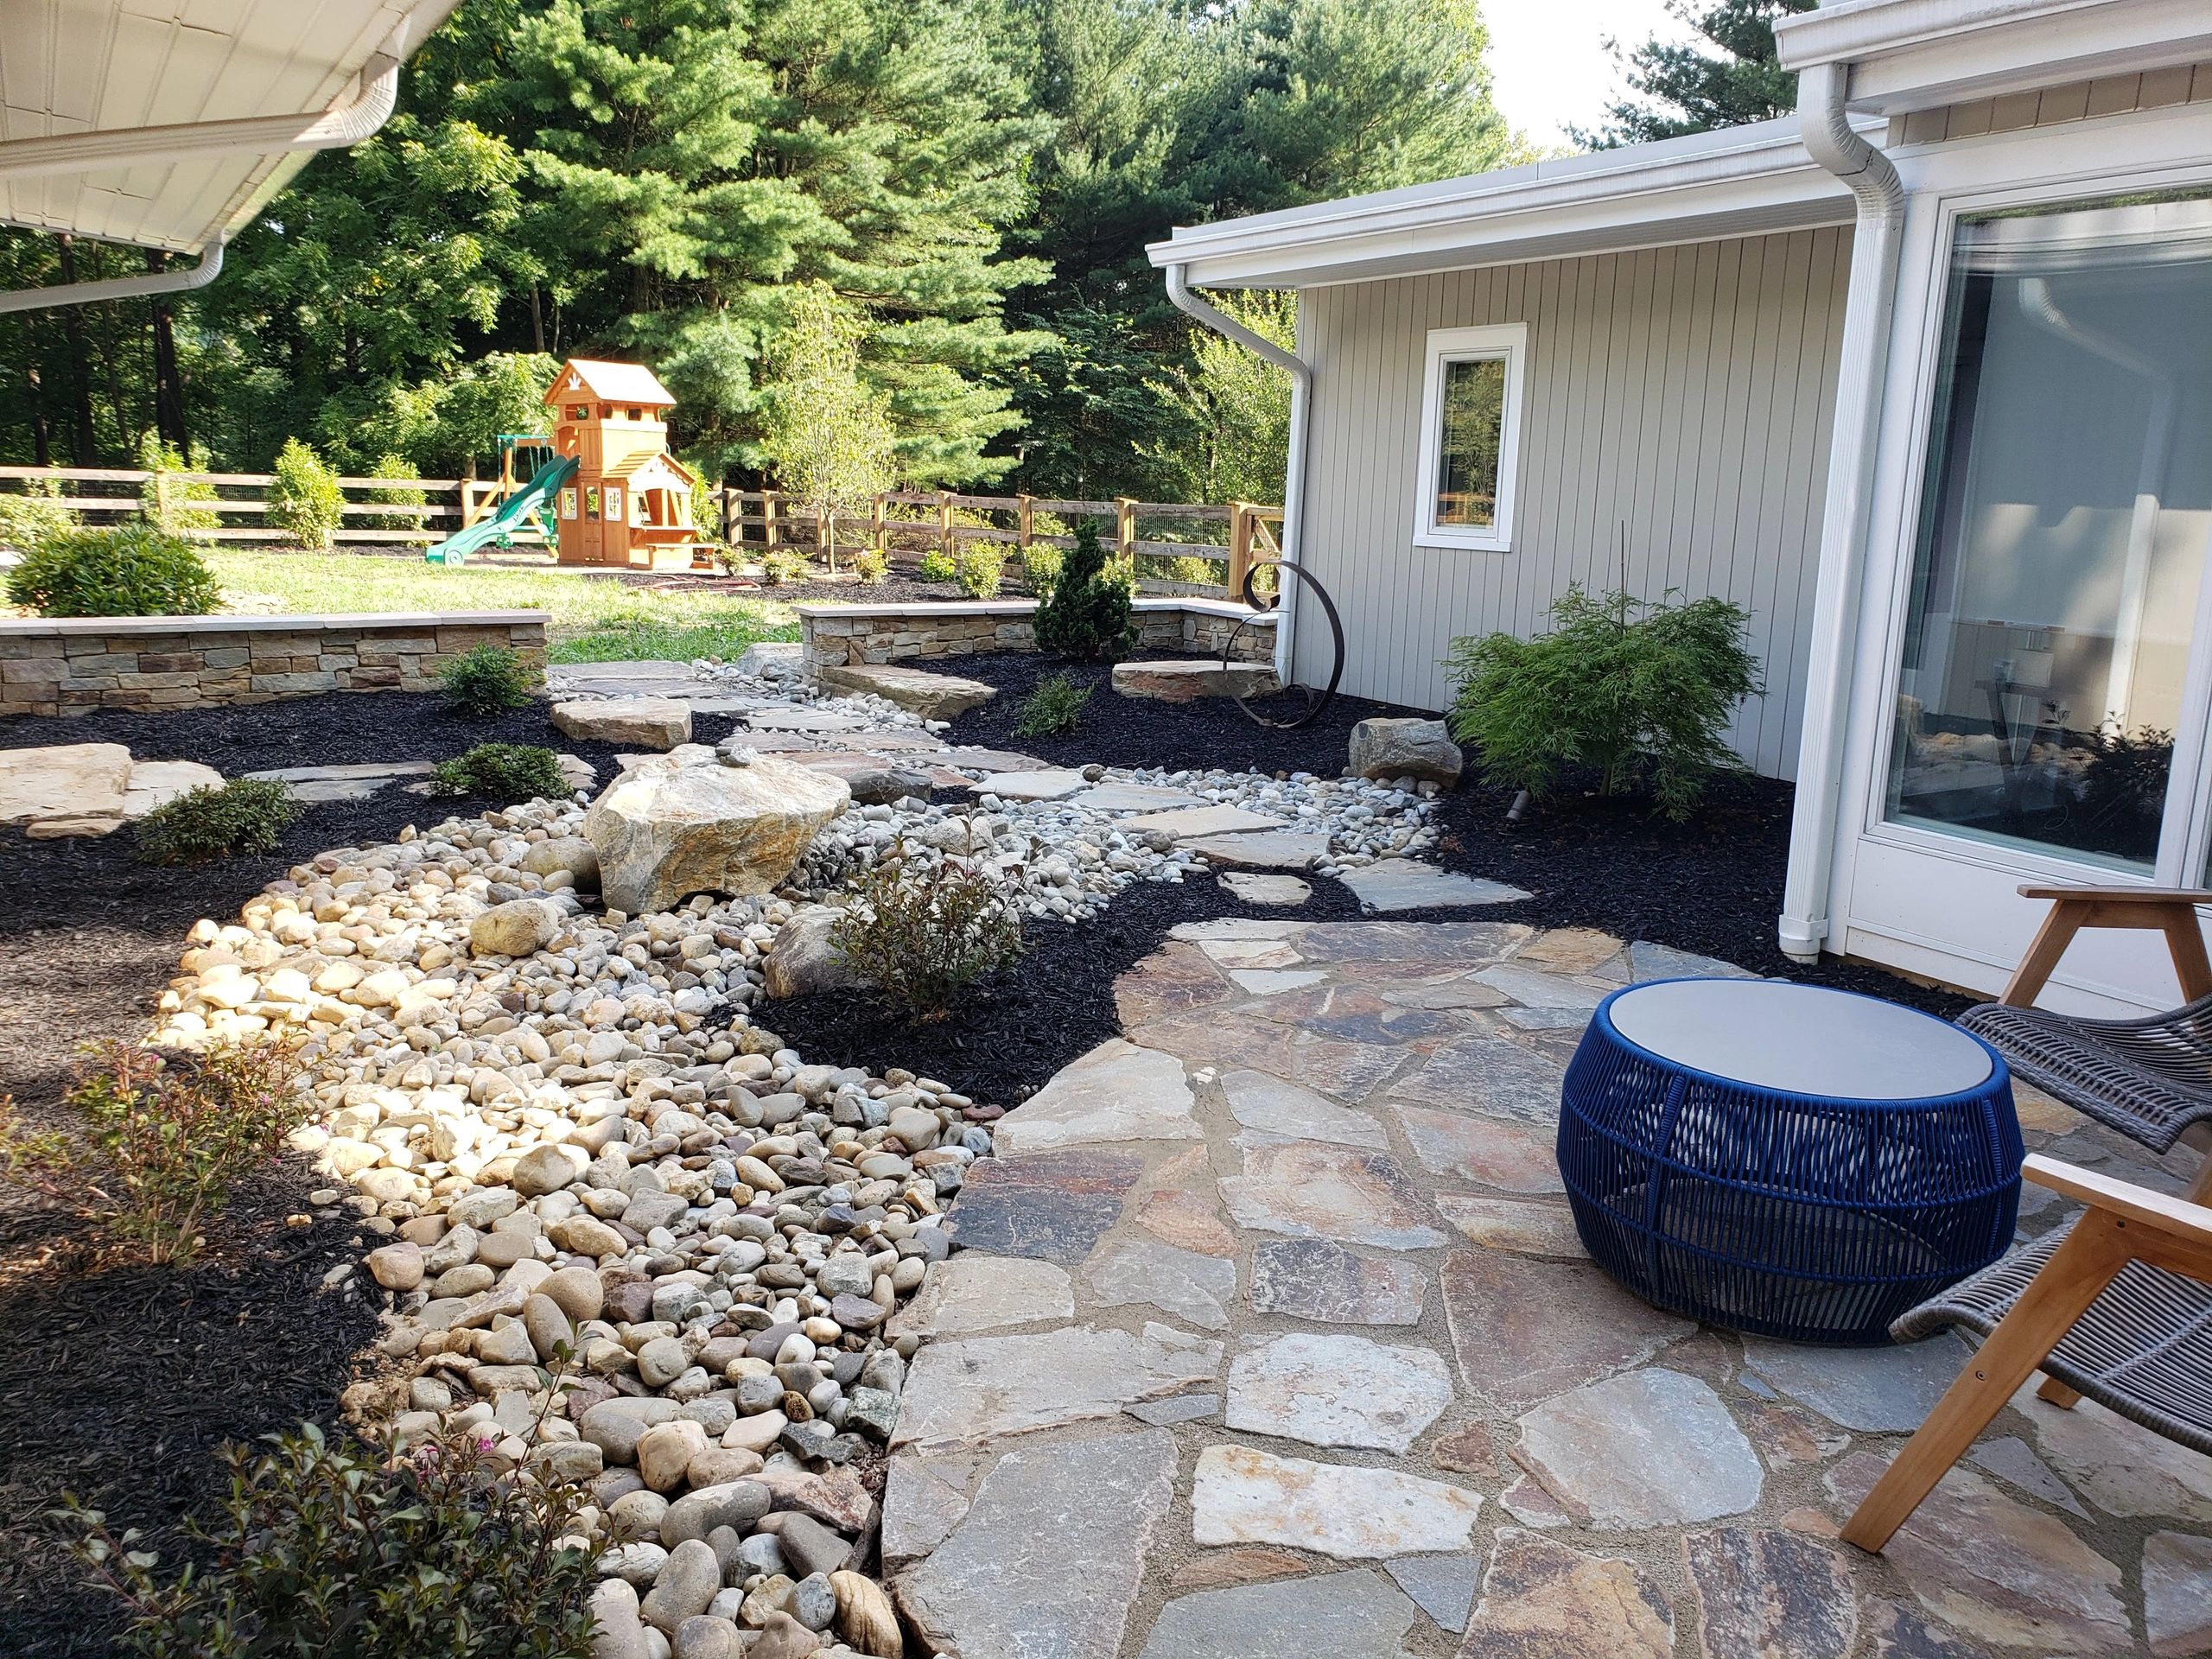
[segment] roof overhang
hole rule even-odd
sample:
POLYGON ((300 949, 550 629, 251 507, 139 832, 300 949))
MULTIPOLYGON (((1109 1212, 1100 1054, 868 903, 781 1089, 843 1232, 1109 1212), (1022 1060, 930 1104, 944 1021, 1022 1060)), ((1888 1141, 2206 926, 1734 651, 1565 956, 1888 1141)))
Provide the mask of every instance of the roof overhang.
POLYGON ((1812 11, 1779 19, 1775 29, 1781 62, 1792 72, 1833 62, 1849 65, 1849 107, 1887 116, 2033 89, 2212 60, 2212 6, 2204 0, 1835 0, 1812 11))
POLYGON ((1792 118, 1176 230, 1147 251, 1154 266, 1184 265, 1192 285, 1218 288, 1301 288, 1851 223, 1853 201, 1845 187, 1808 158, 1792 118))
POLYGON ((358 143, 390 113, 398 65, 449 14, 456 0, 0 0, 0 222, 191 254, 219 245, 257 213, 315 150, 358 143))

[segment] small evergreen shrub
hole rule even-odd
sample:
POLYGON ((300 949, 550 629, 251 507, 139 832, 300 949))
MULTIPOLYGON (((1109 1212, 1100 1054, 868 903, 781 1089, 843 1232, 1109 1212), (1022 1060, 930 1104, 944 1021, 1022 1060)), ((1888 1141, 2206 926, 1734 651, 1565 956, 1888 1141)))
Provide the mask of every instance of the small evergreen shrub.
POLYGON ((237 855, 270 853, 279 846, 283 832, 304 810, 280 780, 238 778, 221 785, 197 786, 147 814, 136 823, 136 855, 143 862, 168 865, 201 862, 237 855))
MULTIPOLYGON (((365 499, 374 504, 415 508, 427 507, 427 494, 418 487, 378 487, 366 492, 365 499)), ((369 467, 367 476, 381 479, 410 480, 418 476, 415 468, 401 455, 389 453, 381 455, 369 467)), ((420 531, 427 522, 426 512, 379 514, 371 527, 397 531, 420 531)))
POLYGON ((446 704, 456 714, 484 719, 529 703, 537 678, 518 653, 510 648, 484 643, 448 662, 438 673, 446 704))
POLYGON ((958 560, 957 578, 962 592, 973 600, 995 600, 999 593, 1007 556, 1001 547, 992 543, 973 543, 963 550, 958 560))
POLYGON ((888 998, 920 1022, 943 1019, 969 984, 1012 961, 1022 950, 1022 924, 1018 902, 976 859, 947 854, 932 859, 927 849, 913 849, 902 836, 855 886, 853 897, 830 930, 831 945, 861 981, 880 987, 888 998))
POLYGON ((772 586, 804 580, 810 573, 810 566, 805 556, 792 550, 779 547, 766 550, 760 557, 762 582, 772 586))
POLYGON ((1664 816, 1680 822, 1694 810, 1713 772, 1741 767, 1722 740, 1730 713, 1758 690, 1758 661, 1744 645, 1749 613, 1722 599, 1636 601, 1619 590, 1592 598, 1575 583, 1552 605, 1552 631, 1526 641, 1503 632, 1456 639, 1446 660, 1456 696, 1449 718, 1453 736, 1476 747, 1484 771, 1492 781, 1544 798, 1570 766, 1592 769, 1607 795, 1645 787, 1664 816))
POLYGON ((1077 728, 1078 718, 1092 693, 1090 687, 1078 684, 1071 677, 1063 672, 1044 679, 1023 704, 1014 732, 1022 737, 1071 734, 1077 728))
POLYGON ((215 486, 181 476, 188 471, 206 470, 205 452, 195 452, 191 467, 175 446, 162 443, 150 429, 142 435, 137 455, 139 468, 149 474, 141 487, 141 514, 147 523, 172 537, 189 537, 219 527, 220 514, 210 505, 219 499, 215 486))
POLYGON ((49 535, 8 572, 7 590, 10 601, 55 618, 151 615, 197 615, 213 613, 221 602, 221 588, 198 550, 190 543, 142 522, 103 528, 78 528, 49 535))
POLYGON ((593 1651, 589 1596, 596 1580, 580 1524, 588 1494, 578 1484, 507 1476, 474 1430, 454 1430, 408 1448, 366 1445, 305 1425, 296 1433, 267 1437, 266 1450, 225 1449, 231 1490, 213 1527, 188 1521, 186 1530, 209 1563, 166 1578, 135 1530, 113 1535, 99 1511, 75 1510, 86 1532, 78 1553, 127 1610, 123 1649, 140 1659, 255 1659, 282 1655, 373 1659, 586 1659, 593 1651))
POLYGON ((944 582, 956 581, 959 575, 959 568, 953 556, 940 547, 933 547, 924 554, 918 566, 918 578, 925 582, 944 582))
POLYGON ((1033 543, 1021 555, 1024 579, 1033 594, 1041 601, 1048 597, 1065 561, 1063 551, 1058 546, 1043 543, 1033 543))
POLYGON ((111 1043, 92 1052, 67 1101, 84 1118, 84 1135, 26 1132, 10 1115, 0 1119, 0 1162, 46 1196, 92 1214, 107 1233, 157 1263, 182 1264, 200 1248, 203 1225, 226 1207, 235 1190, 252 1170, 274 1164, 291 1131, 306 1120, 310 1103, 299 1090, 289 1045, 219 1046, 203 1053, 166 1056, 127 1044, 111 1043))
POLYGON ((573 792, 552 750, 542 747, 503 742, 482 743, 435 766, 431 781, 434 794, 478 797, 513 803, 538 798, 567 799, 573 792))
POLYGON ((1086 518, 1077 524, 1074 545, 1067 553, 1048 597, 1039 604, 1034 620, 1039 649, 1081 661, 1119 655, 1133 639, 1130 583, 1126 575, 1109 567, 1094 524, 1086 518))
POLYGON ((74 512, 59 493, 59 484, 54 480, 27 482, 22 493, 0 493, 0 544, 22 555, 35 552, 48 541, 76 528, 78 521, 74 512))
POLYGON ((286 531, 298 546, 308 550, 327 550, 334 545, 345 501, 336 473, 308 445, 296 438, 289 438, 276 456, 273 469, 274 480, 268 491, 266 522, 286 531))
POLYGON ((885 582, 888 574, 888 557, 881 549, 869 548, 860 551, 854 556, 851 562, 853 570, 861 582, 872 585, 885 582))

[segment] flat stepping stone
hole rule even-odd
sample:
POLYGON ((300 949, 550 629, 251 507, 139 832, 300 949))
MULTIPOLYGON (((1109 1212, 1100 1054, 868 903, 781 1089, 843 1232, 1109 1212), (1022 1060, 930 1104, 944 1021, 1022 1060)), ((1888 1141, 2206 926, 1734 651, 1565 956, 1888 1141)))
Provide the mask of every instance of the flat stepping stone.
POLYGON ((1420 1323, 1427 1282, 1426 1271, 1413 1263, 1384 1257, 1366 1256, 1331 1241, 1300 1239, 1262 1240, 1255 1247, 1248 1297, 1254 1309, 1320 1323, 1412 1326, 1420 1323))
POLYGON ((995 1125, 994 1145, 1000 1160, 1078 1145, 1149 1140, 1202 1140, 1204 1134, 1192 1116, 1194 1097, 1181 1061, 1173 1055, 1111 1038, 1057 1073, 1042 1089, 995 1125))
POLYGON ((950 1213, 946 1230, 966 1249, 994 1251, 1071 1265, 1081 1262, 1120 1217, 1125 1196, 1143 1175, 1144 1158, 1134 1148, 1080 1147, 1018 1158, 1001 1156, 979 1160, 970 1170, 950 1213))
POLYGON ((1327 856, 1330 838, 1325 832, 1281 831, 1208 836, 1184 842, 1183 845, 1213 866, 1232 869, 1300 871, 1309 869, 1327 856))
POLYGON ((974 746, 948 746, 937 757, 938 763, 963 771, 991 773, 1047 770, 1051 763, 1023 753, 974 746))
POLYGON ((1675 1618, 1665 1592, 1656 1582, 1628 1560, 1589 1554, 1531 1533, 1503 1529, 1484 1576, 1481 1601, 1468 1620, 1464 1659, 1511 1659, 1520 1655, 1605 1656, 1605 1659, 1667 1659, 1675 1652, 1675 1618))
POLYGON ((1403 1659, 1402 1640, 1415 1619, 1414 1604, 1371 1569, 1351 1569, 1281 1581, 1244 1585, 1185 1595, 1162 1607, 1139 1659, 1403 1659))
POLYGON ((1385 1151, 1249 1135, 1243 1137, 1243 1173, 1218 1180, 1224 1199, 1237 1223, 1249 1229, 1298 1237, 1317 1237, 1398 1250, 1427 1249, 1445 1243, 1445 1234, 1430 1224, 1434 1213, 1402 1166, 1385 1151))
POLYGON ((1550 1490, 1599 1529, 1640 1529, 1712 1520, 1745 1512, 1758 1505, 1764 1488, 1764 1469, 1758 1454, 1712 1388, 1700 1378, 1655 1366, 1604 1379, 1543 1402, 1518 1418, 1522 1436, 1516 1456, 1550 1490))
POLYGON ((1385 1569, 1400 1587, 1443 1630, 1455 1633, 1465 1631, 1476 1589, 1477 1563, 1471 1555, 1405 1556, 1384 1563, 1385 1569))
POLYGON ((970 1249, 930 1265, 919 1293, 886 1326, 887 1335, 935 1338, 1074 1318, 1073 1281, 1065 1269, 1052 1262, 970 1249))
POLYGON ((1870 1348, 1840 1348, 1789 1344, 1748 1334, 1743 1339, 1745 1366, 1764 1382, 1841 1427, 1857 1431, 1908 1433, 1916 1429, 1957 1376, 1968 1357, 1968 1349, 1948 1333, 1922 1342, 1870 1348))
POLYGON ((807 705, 780 708, 758 709, 742 717, 748 729, 774 732, 842 734, 868 730, 872 723, 859 715, 807 705))
POLYGON ((1234 870, 1224 872, 1219 878, 1223 886, 1243 901, 1258 906, 1300 906, 1311 899, 1313 890, 1310 884, 1294 876, 1259 874, 1234 870))
POLYGON ((918 1351, 903 1394, 893 1447, 912 1444, 931 1448, 969 1445, 1068 1423, 1117 1416, 1132 1404, 1214 1386, 1219 1375, 1223 1346, 1153 1323, 1142 1333, 1071 1325, 1041 1333, 980 1337, 927 1344, 918 1351))
POLYGON ((1436 1201, 1440 1212, 1471 1242, 1491 1248, 1541 1258, 1579 1260, 1588 1256, 1569 1209, 1556 1204, 1472 1195, 1439 1194, 1436 1201))
POLYGON ((1701 1618, 1701 1644, 1707 1654, 1775 1656, 1775 1659, 1846 1654, 1852 1649, 1858 1629, 1858 1600, 1850 1570, 1832 1546, 1799 1532, 1736 1525, 1694 1533, 1684 1539, 1686 1563, 1697 1590, 1701 1618))
POLYGON ((1262 696, 1281 690, 1281 683, 1270 664, 1235 663, 1225 666, 1217 659, 1141 659, 1115 664, 1111 676, 1112 690, 1124 696, 1181 702, 1203 697, 1262 696))
POLYGON ((1357 896, 1367 911, 1384 913, 1427 908, 1468 907, 1517 902, 1532 897, 1528 891, 1501 882, 1447 871, 1420 861, 1387 857, 1367 866, 1346 870, 1338 878, 1357 896))
POLYGON ((1096 1306, 1150 1306, 1185 1323, 1211 1332, 1226 1329, 1236 1294, 1236 1270, 1234 1260, 1189 1250, 1153 1238, 1125 1238, 1103 1242, 1084 1268, 1090 1300, 1096 1306))
POLYGON ((1350 1466, 1281 1457, 1241 1446, 1214 1445, 1199 1453, 1192 1491, 1193 1541, 1201 1545, 1276 1544, 1343 1559, 1378 1560, 1408 1554, 1467 1551, 1483 1498, 1472 1491, 1386 1469, 1350 1466))
POLYGON ((927 719, 946 721, 985 704, 998 696, 995 687, 976 680, 922 671, 899 664, 849 664, 821 666, 816 672, 819 684, 838 694, 879 696, 927 719))
POLYGON ((226 783, 222 774, 213 767, 193 761, 138 761, 132 764, 125 785, 124 817, 132 822, 198 787, 219 788, 226 783))
MULTIPOLYGON (((1654 1358, 1666 1345, 1694 1334, 1695 1323, 1651 1307, 1624 1290, 1590 1263, 1537 1261, 1497 1249, 1455 1251, 1440 1269, 1440 1283, 1460 1376, 1467 1392, 1497 1410, 1518 1411, 1654 1358)), ((1624 1412, 1638 1402, 1622 1401, 1624 1412)))
POLYGON ((1236 805, 1217 804, 1173 810, 1143 815, 1125 820, 1122 827, 1127 830, 1163 833, 1181 841, 1257 830, 1277 830, 1287 828, 1285 820, 1250 811, 1236 805))
POLYGON ((561 733, 575 739, 640 746, 664 751, 691 741, 693 709, 685 702, 655 696, 626 696, 611 698, 566 701, 555 704, 550 714, 550 723, 561 733))
POLYGON ((978 795, 988 793, 1005 800, 1032 802, 1061 800, 1074 795, 1085 786, 1081 773, 1074 770, 1048 769, 988 774, 975 781, 972 787, 978 795))
POLYGON ((435 770, 431 761, 398 761, 293 767, 246 773, 247 778, 285 782, 296 799, 308 803, 365 800, 401 780, 426 779, 435 770))
POLYGON ((1090 787, 1070 798, 1069 804, 1086 810, 1100 812, 1144 812, 1205 804, 1200 798, 1183 791, 1155 786, 1105 782, 1090 787))
POLYGON ((1352 1334, 1294 1332, 1268 1340, 1236 1355, 1230 1363, 1225 1419, 1228 1427, 1321 1446, 1344 1446, 1402 1452, 1453 1402, 1452 1385, 1443 1360, 1427 1348, 1387 1345, 1352 1334))
POLYGON ((1381 1145, 1386 1139, 1381 1125, 1369 1114, 1338 1105, 1315 1092, 1254 1070, 1241 1069, 1226 1073, 1219 1081, 1232 1116, 1242 1127, 1295 1140, 1329 1141, 1362 1147, 1381 1145))
POLYGON ((0 751, 0 823, 30 825, 45 819, 111 819, 111 829, 123 821, 125 796, 133 764, 128 747, 120 744, 94 743, 42 747, 0 751))
POLYGON ((1459 1109, 1441 1109, 1402 1105, 1390 1108, 1422 1166, 1430 1173, 1516 1194, 1547 1194, 1564 1192, 1557 1165, 1554 1132, 1541 1130, 1527 1122, 1478 1116, 1459 1109))
POLYGON ((1548 1128, 1558 1122, 1565 1071, 1560 1062, 1510 1037, 1472 1036, 1449 1041, 1434 1051, 1421 1069, 1395 1084, 1390 1092, 1392 1099, 1516 1119, 1548 1128))
POLYGON ((550 691, 589 691, 598 695, 661 695, 671 685, 693 685, 700 683, 690 663, 662 659, 638 659, 601 664, 572 664, 548 669, 545 682, 550 691))
POLYGON ((1627 949, 1631 978, 1639 982, 1648 980, 1687 977, 1714 977, 1756 979, 1763 976, 1728 962, 1643 941, 1632 942, 1627 949))

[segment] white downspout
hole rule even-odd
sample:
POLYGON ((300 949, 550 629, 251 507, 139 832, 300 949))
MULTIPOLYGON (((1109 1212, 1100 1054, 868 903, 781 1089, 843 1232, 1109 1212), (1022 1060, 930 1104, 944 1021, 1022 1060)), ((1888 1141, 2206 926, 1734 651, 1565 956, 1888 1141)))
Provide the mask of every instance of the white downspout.
POLYGON ((1891 335, 1904 207, 1903 186, 1889 157, 1853 130, 1846 110, 1850 65, 1831 61, 1809 67, 1800 74, 1797 97, 1802 142, 1812 160, 1845 182, 1857 200, 1857 213, 1829 461, 1786 889, 1777 933, 1781 950, 1795 961, 1816 961, 1832 925, 1828 912, 1871 515, 1871 498, 1891 335))
MULTIPOLYGON (((1177 264, 1165 267, 1166 289, 1173 305, 1205 326, 1243 346, 1292 375, 1293 385, 1285 488, 1283 534, 1280 544, 1283 563, 1297 565, 1301 553, 1307 430, 1310 416, 1312 369, 1302 359, 1223 313, 1192 291, 1187 283, 1187 265, 1177 264)), ((1274 660, 1275 677, 1284 685, 1294 683, 1291 669, 1300 582, 1287 580, 1280 584, 1274 660)))
POLYGON ((95 280, 21 290, 0 291, 0 315, 59 306, 184 292, 206 287, 220 273, 224 264, 224 244, 219 242, 208 244, 196 264, 130 277, 95 280))

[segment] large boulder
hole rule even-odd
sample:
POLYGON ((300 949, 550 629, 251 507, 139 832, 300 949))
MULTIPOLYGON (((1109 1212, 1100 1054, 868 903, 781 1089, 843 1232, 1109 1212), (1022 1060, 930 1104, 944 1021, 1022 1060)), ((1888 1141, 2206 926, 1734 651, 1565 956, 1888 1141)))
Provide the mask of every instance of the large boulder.
POLYGON ((809 905, 801 906, 781 928, 761 961, 766 988, 770 997, 778 999, 822 990, 846 988, 858 982, 833 942, 830 935, 842 912, 830 906, 809 905))
POLYGON ((1442 720, 1404 717, 1364 719, 1354 726, 1350 739, 1349 766, 1354 775, 1370 779, 1390 779, 1408 776, 1451 786, 1459 779, 1465 757, 1442 720))
POLYGON ((567 701, 555 704, 550 712, 550 721, 557 730, 571 737, 665 750, 690 741, 691 713, 689 704, 649 696, 567 701))
POLYGON ((895 664, 852 664, 820 665, 816 673, 821 686, 835 694, 879 696, 926 719, 949 721, 996 697, 995 689, 985 683, 960 677, 935 673, 895 664))
POLYGON ((633 914, 671 909, 688 894, 704 891, 741 897, 772 891, 791 870, 818 830, 849 804, 850 792, 843 779, 767 753, 747 753, 741 765, 696 745, 674 753, 645 759, 618 779, 589 807, 583 828, 600 860, 601 893, 607 906, 633 914))

